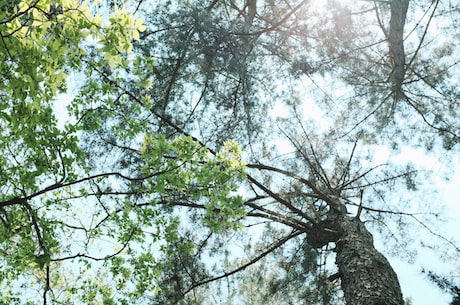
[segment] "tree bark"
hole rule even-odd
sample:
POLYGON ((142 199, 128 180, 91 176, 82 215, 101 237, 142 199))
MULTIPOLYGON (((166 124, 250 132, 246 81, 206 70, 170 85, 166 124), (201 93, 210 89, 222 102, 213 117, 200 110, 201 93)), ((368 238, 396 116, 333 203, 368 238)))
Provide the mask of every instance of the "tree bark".
POLYGON ((396 274, 386 258, 374 248, 372 234, 368 231, 364 225, 359 219, 346 216, 341 216, 336 219, 336 226, 339 232, 339 237, 336 242, 336 263, 338 267, 341 280, 341 284, 345 299, 348 305, 403 305, 404 303, 398 279, 396 274))
POLYGON ((391 10, 391 14, 389 36, 389 49, 393 64, 392 78, 393 88, 393 93, 398 97, 400 97, 406 69, 405 64, 404 37, 403 37, 406 18, 409 2, 409 0, 392 0, 390 6, 391 10))

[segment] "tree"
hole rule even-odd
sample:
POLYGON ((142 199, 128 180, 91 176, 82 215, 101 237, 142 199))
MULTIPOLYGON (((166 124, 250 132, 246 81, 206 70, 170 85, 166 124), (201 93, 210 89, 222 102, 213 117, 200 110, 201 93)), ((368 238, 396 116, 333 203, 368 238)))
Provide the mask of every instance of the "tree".
POLYGON ((452 295, 453 297, 452 301, 451 301, 450 305, 456 305, 460 303, 460 288, 453 283, 453 281, 448 278, 444 276, 441 276, 431 271, 429 271, 423 270, 423 273, 426 273, 430 280, 438 286, 439 288, 452 295))
POLYGON ((0 134, 1 163, 1 245, 3 261, 1 270, 2 302, 11 303, 19 300, 11 296, 11 288, 18 279, 39 277, 39 284, 30 284, 41 289, 45 304, 51 288, 50 274, 56 272, 50 269, 50 261, 53 253, 59 246, 57 228, 59 221, 55 216, 63 206, 55 205, 60 199, 58 192, 63 191, 70 192, 72 184, 84 181, 78 178, 87 171, 84 154, 79 147, 75 124, 68 124, 60 129, 52 106, 57 94, 66 90, 66 75, 83 69, 88 47, 91 40, 105 58, 99 63, 113 66, 121 62, 123 54, 132 47, 131 39, 138 37, 138 30, 142 30, 142 25, 123 9, 117 9, 105 20, 91 10, 92 4, 75 1, 1 1, 1 63, 0 67, 2 78, 0 108, 0 123, 2 130, 0 134), (51 214, 41 213, 48 205, 53 210, 51 214), (37 204, 36 197, 41 197, 37 204))
MULTIPOLYGON (((404 304, 397 277, 387 260, 374 246, 371 232, 385 231, 405 242, 410 223, 423 224, 410 205, 400 206, 414 189, 427 186, 417 179, 418 165, 379 162, 372 153, 378 144, 392 148, 415 144, 437 152, 443 144, 446 155, 458 150, 458 91, 453 81, 457 69, 458 54, 456 47, 439 44, 429 26, 437 20, 455 28, 455 14, 440 1, 414 5, 406 1, 347 3, 328 2, 324 7, 315 7, 308 1, 143 1, 128 3, 126 7, 145 18, 146 30, 138 21, 111 2, 91 5, 102 12, 113 7, 115 15, 95 15, 73 1, 20 3, 5 10, 2 35, 8 60, 3 65, 5 90, 2 146, 1 247, 5 260, 2 270, 3 302, 25 303, 39 294, 41 303, 110 304, 191 304, 280 302, 314 304, 404 304), (51 103, 63 81, 66 69, 83 76, 68 107, 68 121, 58 120, 51 103), (307 102, 322 110, 320 121, 301 111, 307 102), (279 155, 273 147, 280 140, 286 141, 291 153, 279 155), (281 105, 288 111, 285 117, 274 120, 270 110, 281 105), (16 80, 41 76, 36 83, 23 84, 16 80), (414 18, 420 10, 430 17, 415 23, 414 18), (246 287, 261 287, 256 295, 243 291, 246 287), (43 49, 51 41, 61 48, 43 49), (38 59, 27 65, 30 55, 38 59), (29 50, 14 59, 19 50, 29 50), (335 257, 337 271, 330 265, 335 257), (424 43, 433 38, 433 47, 424 43), (302 97, 311 93, 311 102, 302 97), (421 30, 419 40, 412 37, 421 30)), ((434 215, 435 206, 425 208, 434 215)))

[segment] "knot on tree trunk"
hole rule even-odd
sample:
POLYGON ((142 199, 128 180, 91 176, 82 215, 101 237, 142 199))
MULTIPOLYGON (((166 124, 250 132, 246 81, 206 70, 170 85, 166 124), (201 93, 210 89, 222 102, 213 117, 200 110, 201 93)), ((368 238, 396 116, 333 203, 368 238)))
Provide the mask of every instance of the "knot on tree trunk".
POLYGON ((310 245, 314 248, 321 248, 326 245, 330 242, 336 242, 339 237, 339 233, 338 228, 334 221, 330 220, 325 220, 320 222, 313 225, 309 232, 307 236, 307 240, 310 245))

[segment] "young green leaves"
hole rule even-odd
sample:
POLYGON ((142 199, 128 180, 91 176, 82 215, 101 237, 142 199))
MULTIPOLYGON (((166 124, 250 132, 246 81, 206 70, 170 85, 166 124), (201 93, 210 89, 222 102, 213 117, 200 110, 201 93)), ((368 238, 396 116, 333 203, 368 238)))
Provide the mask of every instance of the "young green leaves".
POLYGON ((202 221, 213 230, 218 231, 228 228, 238 228, 237 220, 245 215, 243 200, 238 193, 238 181, 244 178, 244 163, 241 159, 241 151, 236 142, 226 142, 220 151, 214 155, 207 148, 188 136, 183 136, 168 140, 164 135, 145 135, 142 153, 145 159, 144 174, 153 177, 148 181, 151 192, 166 195, 166 198, 175 198, 179 193, 181 202, 169 201, 171 205, 199 206, 205 209, 202 221))

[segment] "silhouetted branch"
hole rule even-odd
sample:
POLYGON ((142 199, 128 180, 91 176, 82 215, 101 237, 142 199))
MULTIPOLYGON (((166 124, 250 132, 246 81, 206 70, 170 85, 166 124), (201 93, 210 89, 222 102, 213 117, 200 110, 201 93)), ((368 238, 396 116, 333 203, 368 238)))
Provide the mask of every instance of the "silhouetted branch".
POLYGON ((272 252, 280 247, 288 241, 294 238, 303 233, 304 232, 293 230, 291 233, 275 242, 266 250, 261 253, 257 256, 252 259, 247 263, 231 271, 225 273, 221 275, 195 283, 182 293, 185 295, 194 289, 198 287, 230 276, 241 271, 254 264, 272 252))

